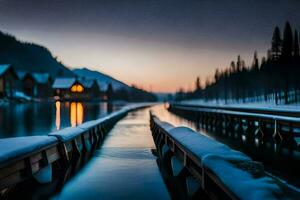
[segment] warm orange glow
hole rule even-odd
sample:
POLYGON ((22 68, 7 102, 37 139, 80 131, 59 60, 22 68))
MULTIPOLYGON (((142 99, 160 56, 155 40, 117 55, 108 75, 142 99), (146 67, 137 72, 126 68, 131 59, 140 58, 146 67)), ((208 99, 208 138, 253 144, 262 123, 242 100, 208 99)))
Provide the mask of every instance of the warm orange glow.
POLYGON ((56 129, 59 130, 60 128, 60 121, 61 123, 60 114, 60 103, 58 100, 55 104, 56 108, 56 120, 55 125, 56 123, 56 129))
POLYGON ((77 103, 77 125, 78 125, 82 124, 84 116, 84 111, 82 103, 77 103))
POLYGON ((71 87, 71 92, 79 92, 80 93, 84 91, 84 90, 83 86, 79 84, 76 84, 71 87))
POLYGON ((71 126, 74 127, 78 125, 82 124, 84 116, 84 109, 82 103, 78 102, 79 103, 73 102, 71 103, 70 112, 70 118, 71 126))

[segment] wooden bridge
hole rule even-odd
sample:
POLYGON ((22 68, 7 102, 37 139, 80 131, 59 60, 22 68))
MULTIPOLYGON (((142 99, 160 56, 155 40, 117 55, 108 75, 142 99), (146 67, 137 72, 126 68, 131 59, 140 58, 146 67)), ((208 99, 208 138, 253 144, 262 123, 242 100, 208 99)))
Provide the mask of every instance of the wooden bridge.
POLYGON ((124 117, 127 113, 136 109, 148 106, 148 104, 138 104, 135 106, 129 106, 98 120, 90 121, 76 127, 63 129, 59 131, 51 133, 47 136, 34 136, 10 138, 0 140, 0 195, 4 196, 7 191, 16 185, 30 179, 34 179, 40 183, 48 183, 52 181, 53 174, 61 170, 68 169, 69 166, 75 163, 82 154, 89 155, 95 150, 104 139, 105 136, 118 120, 124 117))
POLYGON ((209 199, 283 199, 296 198, 299 193, 288 187, 283 183, 278 180, 268 176, 265 172, 262 164, 254 161, 243 153, 231 150, 228 146, 224 145, 213 140, 186 127, 175 127, 168 123, 161 121, 155 116, 151 114, 151 128, 153 137, 162 163, 170 171, 170 176, 175 177, 183 188, 186 195, 183 199, 196 199, 200 198, 209 199))
POLYGON ((246 137, 248 141, 252 141, 256 138, 263 140, 270 139, 282 143, 295 150, 299 150, 300 140, 300 117, 294 117, 299 115, 299 112, 293 111, 267 110, 261 109, 239 108, 233 108, 205 106, 192 106, 176 104, 171 104, 169 107, 169 111, 196 122, 202 128, 213 131, 218 134, 228 135, 237 138, 246 137))

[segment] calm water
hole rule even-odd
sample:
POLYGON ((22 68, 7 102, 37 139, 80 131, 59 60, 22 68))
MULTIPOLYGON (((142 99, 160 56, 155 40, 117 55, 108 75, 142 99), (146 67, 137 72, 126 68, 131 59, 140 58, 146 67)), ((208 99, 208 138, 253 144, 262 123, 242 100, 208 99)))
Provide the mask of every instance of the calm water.
POLYGON ((57 130, 67 127, 71 126, 73 127, 87 121, 99 118, 104 116, 113 111, 118 109, 124 105, 120 104, 96 103, 68 102, 47 102, 43 103, 23 103, 19 104, 15 103, 4 104, 0 105, 0 138, 13 137, 27 136, 34 135, 45 135, 57 130))
POLYGON ((155 147, 149 127, 149 109, 143 109, 128 114, 125 118, 118 122, 108 135, 103 144, 88 163, 83 168, 80 172, 76 175, 63 187, 61 192, 54 197, 54 199, 142 199, 170 199, 168 191, 160 174, 156 161, 156 157, 150 151, 155 147))
MULTIPOLYGON (((90 160, 79 170, 66 179, 55 181, 48 185, 40 185, 35 188, 26 188, 22 193, 29 198, 42 199, 53 197, 50 199, 144 199, 169 199, 170 197, 156 161, 157 158, 152 154, 151 149, 155 148, 149 127, 149 111, 151 110, 162 120, 167 121, 176 126, 187 126, 199 131, 203 134, 213 138, 245 152, 256 160, 262 161, 265 165, 267 169, 273 173, 298 186, 297 182, 299 176, 294 169, 300 169, 298 165, 286 162, 289 169, 280 167, 277 156, 269 152, 268 148, 254 147, 250 148, 232 139, 220 137, 213 133, 200 129, 198 124, 184 119, 167 111, 163 105, 159 105, 151 108, 144 109, 129 113, 125 118, 118 122, 114 128, 109 133, 100 147, 94 154, 90 160), (260 157, 263 154, 271 158, 260 157)), ((69 120, 64 124, 72 125, 71 115, 69 110, 69 120)), ((102 109, 96 116, 100 116, 106 109, 102 109)), ((102 108, 103 105, 97 105, 97 108, 102 108)), ((75 121, 82 118, 78 116, 75 121)), ((85 115, 84 120, 89 119, 85 115)), ((56 128, 54 119, 54 128, 56 128)))

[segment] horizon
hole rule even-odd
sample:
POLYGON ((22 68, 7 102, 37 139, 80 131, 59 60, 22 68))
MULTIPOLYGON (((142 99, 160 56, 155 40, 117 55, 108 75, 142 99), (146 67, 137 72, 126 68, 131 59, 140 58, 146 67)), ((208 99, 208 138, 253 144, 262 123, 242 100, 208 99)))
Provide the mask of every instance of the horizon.
POLYGON ((279 0, 274 3, 267 1, 262 2, 258 1, 252 2, 245 0, 241 2, 227 1, 226 6, 218 1, 192 1, 187 4, 180 0, 170 1, 136 1, 132 4, 118 1, 111 2, 101 1, 94 1, 84 2, 79 0, 59 2, 48 1, 40 2, 33 0, 22 2, 2 0, 0 4, 0 29, 13 35, 19 40, 36 43, 46 47, 61 61, 70 68, 84 67, 107 74, 129 85, 136 85, 148 91, 174 93, 181 87, 188 91, 192 89, 197 76, 200 76, 203 84, 207 77, 212 77, 216 68, 224 69, 229 66, 231 60, 236 60, 237 55, 241 55, 248 67, 251 63, 254 51, 258 51, 259 57, 265 56, 270 45, 273 30, 277 24, 282 32, 285 21, 289 20, 293 27, 299 30, 300 22, 300 14, 296 8, 300 6, 300 2, 292 0, 287 1, 279 0), (225 19, 220 21, 219 17, 225 19))

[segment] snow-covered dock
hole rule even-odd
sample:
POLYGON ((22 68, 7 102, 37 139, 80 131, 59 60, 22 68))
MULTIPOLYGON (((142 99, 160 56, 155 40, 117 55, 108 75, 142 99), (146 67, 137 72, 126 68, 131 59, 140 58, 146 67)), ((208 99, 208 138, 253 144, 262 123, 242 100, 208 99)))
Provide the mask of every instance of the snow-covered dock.
POLYGON ((17 184, 27 179, 35 178, 39 182, 43 183, 52 181, 52 172, 58 168, 72 166, 72 161, 78 159, 81 154, 93 151, 104 138, 105 134, 113 127, 116 122, 125 116, 129 112, 134 110, 152 105, 153 104, 143 103, 128 106, 103 118, 96 120, 87 122, 77 127, 63 129, 59 131, 51 133, 47 136, 33 136, 12 138, 0 139, 0 195, 8 188, 17 184))
MULTIPOLYGON (((237 135, 238 138, 242 135, 248 138, 253 138, 257 137, 263 139, 274 139, 289 145, 292 148, 298 148, 300 139, 300 118, 291 116, 281 115, 277 112, 274 111, 274 114, 264 114, 265 110, 261 110, 261 112, 257 112, 253 109, 250 113, 244 109, 243 111, 238 111, 222 108, 196 106, 192 106, 180 104, 171 104, 168 109, 175 113, 186 117, 201 124, 205 129, 212 130, 219 134, 237 135)), ((271 113, 271 110, 267 111, 271 113)))
POLYGON ((300 195, 299 193, 278 180, 267 175, 262 164, 254 161, 243 153, 231 149, 227 146, 196 132, 186 127, 175 127, 168 123, 160 121, 157 117, 151 115, 151 127, 152 133, 158 152, 163 163, 170 166, 173 177, 180 177, 180 180, 184 180, 185 190, 190 198, 199 195, 204 194, 213 199, 293 199, 300 195))

